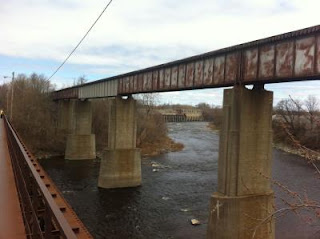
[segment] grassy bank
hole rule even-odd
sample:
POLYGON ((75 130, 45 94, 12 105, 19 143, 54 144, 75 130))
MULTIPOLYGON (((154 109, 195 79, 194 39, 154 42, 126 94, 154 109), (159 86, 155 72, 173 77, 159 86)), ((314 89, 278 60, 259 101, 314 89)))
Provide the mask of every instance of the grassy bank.
POLYGON ((178 143, 172 140, 170 137, 166 136, 166 137, 152 143, 142 143, 140 147, 141 147, 141 153, 142 157, 149 157, 158 155, 163 153, 180 151, 181 150, 184 148, 184 145, 180 143, 178 143))

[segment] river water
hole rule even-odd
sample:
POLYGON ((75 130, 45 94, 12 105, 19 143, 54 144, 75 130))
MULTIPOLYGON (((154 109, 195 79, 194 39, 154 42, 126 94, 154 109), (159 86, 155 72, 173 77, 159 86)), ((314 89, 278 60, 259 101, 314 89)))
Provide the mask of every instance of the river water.
MULTIPOLYGON (((159 238, 163 239, 176 238, 187 239, 196 238, 205 238, 207 225, 209 202, 211 194, 217 189, 217 168, 219 135, 207 128, 207 123, 201 122, 188 122, 184 123, 168 123, 169 136, 175 140, 186 145, 182 151, 169 153, 155 157, 142 160, 142 186, 137 188, 117 189, 97 189, 97 181, 99 169, 99 160, 68 161, 58 157, 39 161, 49 174, 73 208, 95 238, 133 239, 138 238, 159 238), (189 221, 194 218, 198 219, 202 225, 193 226, 189 221)), ((320 199, 320 180, 316 178, 313 169, 297 156, 291 155, 278 150, 273 150, 273 178, 285 184, 295 191, 302 193, 306 190, 308 196, 312 199, 320 199)), ((307 218, 308 214, 303 214, 299 218, 295 213, 289 212, 277 220, 276 227, 276 238, 286 239, 303 238, 320 238, 320 227, 315 226, 320 224, 307 218)), ((279 208, 284 206, 281 198, 290 199, 283 191, 275 186, 276 206, 279 208)))

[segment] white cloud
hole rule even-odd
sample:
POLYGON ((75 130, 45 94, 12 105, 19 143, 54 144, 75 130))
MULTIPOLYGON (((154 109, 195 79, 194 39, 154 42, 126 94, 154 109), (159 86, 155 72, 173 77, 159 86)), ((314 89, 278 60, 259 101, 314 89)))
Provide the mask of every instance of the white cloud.
MULTIPOLYGON (((68 77, 63 76, 64 72, 74 65, 78 65, 76 76, 82 75, 93 76, 106 74, 113 75, 154 65, 200 53, 265 37, 318 24, 318 10, 320 6, 320 2, 316 0, 241 0, 192 0, 177 1, 167 0, 114 0, 101 19, 74 55, 69 60, 70 65, 66 65, 55 79, 61 86, 63 80, 68 77)), ((82 1, 76 0, 0 0, 0 27, 1 31, 0 44, 0 55, 30 59, 62 61, 80 39, 98 15, 107 2, 99 0, 82 1)), ((46 65, 45 73, 50 74, 46 65)), ((51 66, 53 71, 57 64, 51 66)), ((210 94, 202 97, 212 97, 210 94)))
MULTIPOLYGON (((91 60, 96 56, 91 56, 87 50, 93 47, 102 47, 116 45, 121 45, 127 48, 139 47, 146 50, 176 46, 185 46, 179 53, 170 54, 169 59, 173 55, 177 57, 186 56, 184 50, 188 52, 188 48, 195 48, 199 54, 203 50, 211 50, 295 29, 317 24, 317 7, 319 3, 312 1, 287 1, 266 0, 224 1, 201 0, 197 1, 167 1, 163 0, 153 1, 141 0, 131 1, 120 0, 114 1, 75 55, 70 59, 71 63, 93 64, 104 63, 103 59, 91 60), (87 57, 81 57, 84 50, 87 57)), ((105 2, 97 0, 88 1, 34 0, 24 1, 12 0, 3 2, 0 11, 0 22, 1 32, 3 36, 0 40, 0 53, 6 55, 61 60, 76 44, 102 9, 105 2)), ((111 55, 107 52, 102 52, 101 56, 114 59, 117 63, 118 55, 111 55)), ((156 51, 162 58, 167 59, 169 53, 164 54, 160 51, 156 51)), ((121 54, 119 60, 123 61, 121 54)))

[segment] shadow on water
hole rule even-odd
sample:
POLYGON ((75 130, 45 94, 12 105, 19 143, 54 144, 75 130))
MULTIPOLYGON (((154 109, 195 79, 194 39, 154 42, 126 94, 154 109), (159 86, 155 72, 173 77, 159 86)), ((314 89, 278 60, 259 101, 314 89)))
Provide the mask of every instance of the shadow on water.
MULTIPOLYGON (((116 239, 133 238, 205 238, 207 225, 209 202, 211 194, 216 190, 217 182, 217 166, 219 137, 217 133, 208 129, 206 123, 200 122, 191 122, 187 123, 168 123, 169 134, 175 141, 183 143, 185 147, 182 151, 169 153, 148 159, 142 159, 142 186, 136 188, 114 189, 97 189, 97 183, 100 164, 99 160, 67 161, 62 158, 54 158, 40 161, 44 167, 78 215, 88 228, 95 238, 112 238, 116 239), (202 224, 198 226, 192 226, 190 221, 193 217, 200 220, 202 224), (153 171, 155 165, 157 165, 158 172, 153 171)), ((275 160, 273 172, 275 178, 281 179, 285 176, 289 177, 288 181, 292 181, 293 174, 287 172, 284 176, 283 170, 288 167, 289 158, 294 160, 298 157, 291 155, 285 155, 280 151, 274 150, 274 159, 286 158, 283 160, 275 160)), ((277 225, 276 231, 279 236, 290 227, 292 232, 292 224, 280 223, 281 231, 277 225)), ((310 168, 297 164, 292 170, 304 175, 310 168)), ((278 237, 276 238, 320 238, 320 237, 278 237)), ((290 223, 298 223, 297 221, 290 219, 290 223)), ((304 183, 310 182, 310 176, 304 183)))

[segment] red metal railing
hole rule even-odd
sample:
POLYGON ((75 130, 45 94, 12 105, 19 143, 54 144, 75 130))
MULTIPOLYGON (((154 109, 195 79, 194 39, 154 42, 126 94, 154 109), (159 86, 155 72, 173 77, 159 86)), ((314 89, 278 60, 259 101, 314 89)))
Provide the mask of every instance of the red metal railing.
POLYGON ((26 230, 28 238, 64 238, 73 239, 78 238, 72 227, 70 226, 58 205, 56 204, 52 195, 48 189, 50 185, 46 185, 37 171, 40 170, 35 168, 36 163, 29 154, 20 140, 17 134, 9 121, 5 117, 5 126, 7 134, 8 144, 17 186, 22 211, 26 230))

